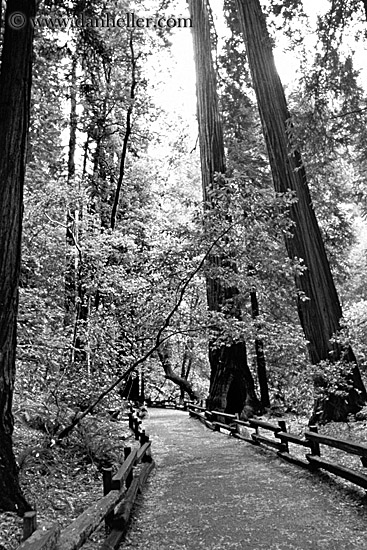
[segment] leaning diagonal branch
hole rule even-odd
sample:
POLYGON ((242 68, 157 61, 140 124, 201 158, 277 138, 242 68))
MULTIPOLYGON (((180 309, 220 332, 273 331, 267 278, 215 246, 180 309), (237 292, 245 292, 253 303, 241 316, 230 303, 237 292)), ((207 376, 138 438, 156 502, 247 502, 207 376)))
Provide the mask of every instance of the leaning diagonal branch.
POLYGON ((189 285, 200 270, 201 270, 213 249, 233 227, 235 225, 233 224, 228 227, 214 240, 197 266, 182 285, 179 294, 175 304, 170 312, 167 316, 164 322, 161 327, 158 331, 156 338, 156 344, 159 348, 159 342, 163 332, 169 325, 172 318, 175 314, 180 306, 184 297, 186 291, 189 285))
POLYGON ((173 317, 178 310, 183 300, 186 291, 189 285, 200 270, 201 270, 213 249, 228 232, 232 229, 234 224, 232 224, 217 237, 210 246, 201 260, 196 267, 185 280, 182 285, 175 303, 171 310, 168 314, 158 331, 154 343, 145 354, 133 362, 131 366, 96 398, 94 402, 89 405, 82 413, 76 415, 72 422, 57 435, 57 440, 61 440, 69 434, 81 420, 94 410, 97 405, 114 389, 136 369, 136 367, 143 363, 159 348, 163 341, 167 340, 170 336, 163 338, 163 333, 168 327, 173 317))

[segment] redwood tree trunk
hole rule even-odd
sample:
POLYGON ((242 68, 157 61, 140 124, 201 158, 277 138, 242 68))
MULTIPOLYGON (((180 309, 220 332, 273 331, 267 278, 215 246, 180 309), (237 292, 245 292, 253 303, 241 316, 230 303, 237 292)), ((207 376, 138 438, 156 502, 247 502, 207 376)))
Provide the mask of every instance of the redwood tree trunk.
MULTIPOLYGON (((224 183, 224 175, 226 171, 222 125, 218 103, 217 86, 211 51, 210 26, 206 0, 189 0, 190 15, 195 23, 192 29, 194 46, 197 84, 197 112, 199 127, 199 136, 204 207, 208 210, 215 207, 210 194, 211 190, 218 190, 224 183)), ((256 395, 252 376, 248 366, 245 341, 235 342, 226 346, 218 344, 215 338, 209 342, 209 358, 211 371, 209 395, 207 402, 208 407, 247 415, 261 410, 261 405, 256 395)), ((207 298, 209 310, 219 312, 230 303, 233 317, 241 314, 235 304, 238 292, 235 287, 228 288, 219 277, 207 276, 207 298)), ((209 257, 210 270, 228 266, 236 273, 236 263, 225 255, 213 255, 209 257)))
POLYGON ((292 126, 283 88, 275 67, 271 41, 267 31, 265 19, 258 0, 236 0, 239 17, 245 40, 247 53, 268 152, 275 190, 284 193, 290 190, 294 191, 298 201, 290 207, 290 217, 295 223, 292 232, 292 237, 286 239, 286 245, 289 257, 293 259, 302 259, 307 269, 296 275, 296 285, 300 293, 298 304, 299 317, 309 346, 310 359, 314 365, 323 360, 335 361, 342 359, 354 363, 352 377, 353 384, 346 401, 341 397, 334 395, 317 406, 322 406, 319 416, 319 420, 343 420, 350 413, 356 412, 365 403, 367 395, 351 348, 344 349, 337 343, 331 341, 332 336, 339 331, 342 312, 320 231, 312 204, 304 166, 299 152, 292 141, 292 126))
MULTIPOLYGON (((270 408, 270 401, 267 375, 265 354, 264 351, 264 345, 262 340, 256 335, 254 345, 255 343, 255 351, 257 367, 258 378, 260 390, 261 401, 262 405, 266 408, 270 408)), ((251 304, 251 310, 252 318, 255 320, 259 317, 259 308, 256 290, 252 290, 250 294, 251 304)), ((259 328, 257 325, 257 329, 259 328)))
POLYGON ((21 249, 21 239, 26 146, 29 122, 33 28, 29 19, 35 15, 35 0, 8 0, 5 18, 6 23, 1 61, 0 84, 0 508, 17 512, 21 514, 29 508, 20 490, 18 479, 18 471, 12 447, 13 422, 12 403, 15 375, 16 332, 21 249))
POLYGON ((248 366, 247 357, 246 346, 244 342, 238 342, 234 343, 229 346, 215 346, 215 342, 212 342, 209 353, 209 358, 212 369, 211 374, 210 393, 207 402, 207 407, 212 410, 221 410, 229 414, 240 413, 245 417, 252 416, 254 412, 259 412, 263 409, 256 395, 254 381, 248 366))

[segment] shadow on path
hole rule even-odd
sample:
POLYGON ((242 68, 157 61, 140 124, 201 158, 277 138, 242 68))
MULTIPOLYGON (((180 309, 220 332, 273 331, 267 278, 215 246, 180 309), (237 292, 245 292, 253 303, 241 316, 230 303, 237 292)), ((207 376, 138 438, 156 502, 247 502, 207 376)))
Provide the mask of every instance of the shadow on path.
POLYGON ((268 452, 254 449, 251 445, 210 430, 184 412, 167 410, 153 409, 144 425, 152 440, 152 453, 157 465, 143 494, 138 500, 129 531, 121 548, 131 548, 139 550, 216 550, 239 549, 247 550, 350 549, 367 549, 367 512, 361 504, 345 498, 339 492, 308 472, 283 462, 268 452))

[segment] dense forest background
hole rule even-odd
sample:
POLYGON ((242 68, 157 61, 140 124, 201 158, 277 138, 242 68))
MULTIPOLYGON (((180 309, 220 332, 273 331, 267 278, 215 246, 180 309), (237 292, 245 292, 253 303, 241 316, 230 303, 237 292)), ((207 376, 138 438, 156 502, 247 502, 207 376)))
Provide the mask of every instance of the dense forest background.
MULTIPOLYGON (((355 365, 365 380, 367 345, 366 249, 367 245, 366 128, 367 116, 365 52, 367 29, 365 3, 357 0, 337 0, 314 3, 295 0, 261 2, 267 25, 267 52, 275 51, 289 112, 281 123, 294 173, 303 176, 301 187, 307 184, 320 231, 320 245, 313 242, 311 225, 302 225, 297 213, 304 207, 292 183, 277 186, 276 163, 280 161, 272 144, 269 124, 277 118, 269 104, 261 106, 261 94, 255 76, 267 59, 259 60, 245 18, 256 15, 257 1, 252 15, 241 0, 217 3, 173 1, 82 0, 66 2, 41 1, 34 26, 29 132, 26 159, 17 334, 17 365, 13 415, 26 421, 29 410, 42 410, 47 433, 54 439, 89 407, 116 409, 122 404, 120 392, 132 371, 144 379, 145 395, 152 400, 207 399, 211 405, 244 416, 269 410, 342 420, 361 409, 365 400, 352 403, 351 388, 363 396, 364 388, 355 384, 355 365), (309 296, 302 283, 316 271, 296 247, 298 227, 311 249, 324 247, 331 271, 330 280, 321 277, 312 288, 322 288, 333 307, 339 299, 343 312, 328 335, 325 355, 317 352, 307 327, 314 326, 322 338, 322 330, 309 312, 319 301, 309 296), (128 14, 166 18, 167 26, 160 28, 103 27, 92 22, 110 17, 128 14), (83 17, 91 24, 63 26, 60 22, 83 17), (198 107, 195 103, 195 66, 197 73, 198 107), (93 407, 107 389, 105 399, 93 407)), ((4 34, 2 80, 7 83, 4 34)), ((3 210, 4 223, 11 225, 11 215, 3 210)))

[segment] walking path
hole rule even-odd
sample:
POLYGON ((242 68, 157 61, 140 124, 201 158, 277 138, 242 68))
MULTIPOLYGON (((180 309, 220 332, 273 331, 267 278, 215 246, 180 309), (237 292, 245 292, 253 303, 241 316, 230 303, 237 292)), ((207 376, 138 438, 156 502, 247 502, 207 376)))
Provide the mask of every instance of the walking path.
POLYGON ((138 501, 127 537, 121 547, 137 550, 240 550, 367 549, 367 511, 362 504, 345 496, 342 491, 324 482, 320 477, 284 462, 270 453, 220 433, 210 431, 205 426, 181 411, 152 409, 144 425, 152 440, 152 453, 157 465, 143 494, 138 501))

